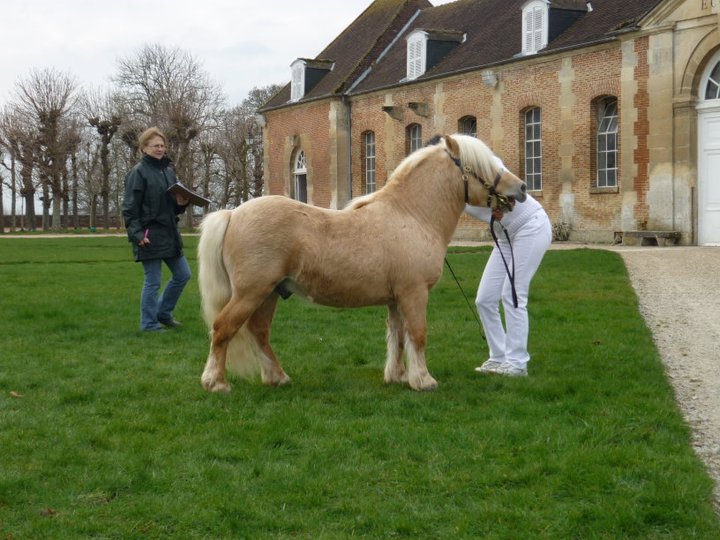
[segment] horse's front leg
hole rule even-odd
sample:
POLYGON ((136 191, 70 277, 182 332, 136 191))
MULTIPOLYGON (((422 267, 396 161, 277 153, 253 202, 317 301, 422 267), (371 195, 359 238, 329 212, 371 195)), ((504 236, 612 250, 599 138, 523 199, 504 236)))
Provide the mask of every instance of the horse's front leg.
POLYGON ((400 301, 399 308, 404 320, 405 332, 405 345, 408 361, 408 380, 410 387, 416 390, 434 390, 438 384, 428 371, 425 358, 426 335, 427 331, 426 314, 428 295, 428 290, 424 288, 414 291, 400 301))
POLYGON ((408 378, 403 361, 405 332, 401 315, 396 304, 392 304, 388 306, 387 331, 386 335, 387 349, 387 356, 384 373, 384 379, 385 383, 408 383, 408 378))

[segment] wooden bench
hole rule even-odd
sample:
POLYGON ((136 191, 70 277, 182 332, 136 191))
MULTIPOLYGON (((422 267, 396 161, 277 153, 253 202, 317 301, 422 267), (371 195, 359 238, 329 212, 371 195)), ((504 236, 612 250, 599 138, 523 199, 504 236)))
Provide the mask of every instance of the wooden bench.
POLYGON ((641 230, 637 231, 624 231, 615 234, 621 236, 623 245, 637 245, 637 239, 640 239, 640 246, 665 246, 668 241, 671 241, 671 245, 677 244, 681 237, 681 233, 678 231, 662 231, 641 230), (629 243, 626 239, 632 239, 629 243))

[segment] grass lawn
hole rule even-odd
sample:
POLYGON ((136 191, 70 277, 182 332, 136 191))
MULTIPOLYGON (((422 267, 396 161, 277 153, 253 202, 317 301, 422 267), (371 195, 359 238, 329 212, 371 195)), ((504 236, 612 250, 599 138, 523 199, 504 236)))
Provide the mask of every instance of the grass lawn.
MULTIPOLYGON (((189 284, 174 315, 185 324, 179 331, 147 336, 138 330, 141 265, 134 264, 125 238, 72 238, 0 239, 0 539, 148 538, 211 539, 262 538, 334 539, 338 538, 659 539, 720 539, 720 523, 712 507, 712 483, 691 448, 690 439, 620 257, 614 252, 584 249, 548 252, 531 287, 530 378, 516 379, 479 375, 472 370, 486 358, 486 347, 476 321, 448 271, 430 296, 427 365, 441 386, 433 393, 418 393, 401 386, 383 384, 385 309, 342 310, 313 306, 295 297, 280 303, 273 332, 275 350, 294 383, 282 388, 265 388, 257 381, 234 380, 230 395, 208 394, 199 385, 208 347, 195 276, 189 284)), ((451 249, 448 260, 471 298, 490 249, 451 249)), ((188 257, 194 272, 197 237, 186 238, 188 257)))

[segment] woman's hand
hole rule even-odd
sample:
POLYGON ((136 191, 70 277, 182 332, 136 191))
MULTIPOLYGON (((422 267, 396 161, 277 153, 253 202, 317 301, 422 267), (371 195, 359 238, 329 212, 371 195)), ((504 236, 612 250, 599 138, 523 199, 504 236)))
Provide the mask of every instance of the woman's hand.
MULTIPOLYGON (((493 209, 492 214, 494 218, 496 221, 500 221, 503 218, 504 214, 504 210, 500 207, 498 207, 493 209)), ((511 211, 514 207, 516 203, 515 199, 511 198, 509 198, 510 208, 511 211)))
POLYGON ((151 242, 149 238, 149 232, 150 232, 149 228, 145 229, 143 238, 138 242, 138 246, 141 247, 145 247, 151 244, 151 242))

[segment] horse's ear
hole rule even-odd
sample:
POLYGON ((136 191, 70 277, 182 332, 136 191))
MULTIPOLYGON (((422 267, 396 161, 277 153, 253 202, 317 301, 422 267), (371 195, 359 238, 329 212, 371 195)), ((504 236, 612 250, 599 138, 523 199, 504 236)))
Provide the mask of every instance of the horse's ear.
POLYGON ((457 141, 452 137, 447 134, 444 138, 447 149, 451 155, 455 159, 459 159, 460 155, 460 149, 457 141))

